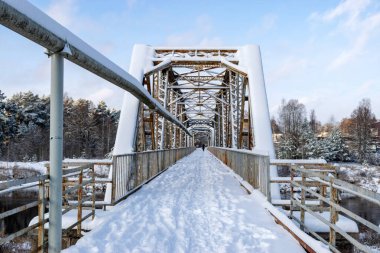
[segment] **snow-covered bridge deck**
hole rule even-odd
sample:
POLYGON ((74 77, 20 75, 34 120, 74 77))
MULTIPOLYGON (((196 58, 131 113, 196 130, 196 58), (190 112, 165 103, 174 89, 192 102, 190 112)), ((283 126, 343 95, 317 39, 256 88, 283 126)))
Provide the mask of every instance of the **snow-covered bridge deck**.
POLYGON ((136 193, 110 211, 107 216, 95 219, 95 228, 65 252, 231 252, 285 252, 305 252, 298 243, 288 232, 274 222, 273 218, 261 205, 260 198, 247 194, 246 190, 242 188, 234 173, 207 151, 203 152, 199 149, 178 162, 168 170, 136 193))

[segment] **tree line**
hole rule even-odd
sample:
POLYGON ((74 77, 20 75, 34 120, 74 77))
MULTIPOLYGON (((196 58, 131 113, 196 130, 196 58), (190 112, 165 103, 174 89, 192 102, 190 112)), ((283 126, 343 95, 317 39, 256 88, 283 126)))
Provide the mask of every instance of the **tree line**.
MULTIPOLYGON (((22 92, 14 95, 8 99, 0 89, 0 159, 11 161, 43 161, 49 159, 49 140, 50 98, 47 96, 40 96, 31 92, 22 92)), ((64 139, 64 158, 103 158, 106 154, 110 152, 114 144, 120 112, 117 110, 109 108, 105 102, 100 102, 96 105, 91 101, 84 99, 74 99, 65 95, 64 100, 64 125, 63 129, 64 139)))
POLYGON ((377 164, 380 162, 379 155, 373 147, 377 143, 378 144, 380 136, 375 137, 372 133, 376 119, 371 107, 370 99, 363 99, 348 118, 344 118, 340 123, 336 123, 333 118, 327 123, 323 125, 318 121, 314 110, 311 110, 309 115, 307 115, 306 107, 296 99, 292 99, 288 101, 283 100, 278 112, 278 118, 272 118, 272 131, 281 136, 276 144, 277 155, 279 158, 296 159, 322 158, 328 161, 348 161, 367 162, 377 164))

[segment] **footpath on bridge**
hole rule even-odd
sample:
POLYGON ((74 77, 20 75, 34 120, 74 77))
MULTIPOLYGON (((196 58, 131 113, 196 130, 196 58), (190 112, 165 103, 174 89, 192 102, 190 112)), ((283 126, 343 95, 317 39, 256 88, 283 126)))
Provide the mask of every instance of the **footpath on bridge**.
POLYGON ((94 220, 96 224, 95 228, 79 240, 77 244, 63 251, 67 252, 193 252, 305 252, 298 243, 288 232, 274 222, 273 218, 262 206, 258 198, 248 194, 241 186, 234 173, 208 152, 197 148, 195 152, 179 161, 165 172, 120 204, 115 207, 105 216, 94 220))

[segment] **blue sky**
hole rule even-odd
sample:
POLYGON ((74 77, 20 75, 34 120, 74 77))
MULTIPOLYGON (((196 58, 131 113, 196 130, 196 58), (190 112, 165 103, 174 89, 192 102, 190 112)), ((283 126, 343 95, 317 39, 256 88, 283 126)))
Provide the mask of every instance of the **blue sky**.
MULTIPOLYGON (((282 98, 289 99, 296 98, 306 105, 308 110, 315 109, 319 119, 326 123, 333 114, 336 120, 349 116, 362 98, 370 98, 375 115, 380 116, 380 0, 350 0, 342 1, 298 0, 206 1, 191 1, 115 0, 111 1, 97 0, 31 0, 30 2, 70 29, 89 44, 121 66, 128 69, 131 51, 134 43, 142 43, 157 46, 236 46, 250 44, 257 44, 261 46, 270 110, 275 117, 282 98)), ((8 97, 17 92, 30 90, 40 94, 48 94, 50 77, 49 60, 41 48, 0 25, 0 70, 0 88, 8 97)), ((97 102, 104 99, 111 107, 120 108, 122 99, 121 90, 69 62, 65 62, 65 91, 74 98, 86 98, 97 102)))

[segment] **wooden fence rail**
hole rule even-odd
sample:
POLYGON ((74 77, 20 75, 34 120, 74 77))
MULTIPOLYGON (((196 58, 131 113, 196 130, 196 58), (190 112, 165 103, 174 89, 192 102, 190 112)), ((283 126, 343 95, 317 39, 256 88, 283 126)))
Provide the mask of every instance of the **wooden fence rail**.
MULTIPOLYGON (((38 222, 29 224, 27 227, 13 233, 0 238, 0 246, 37 228, 37 252, 46 252, 46 245, 48 240, 45 235, 45 225, 49 223, 49 219, 46 212, 46 208, 50 197, 49 194, 49 172, 48 174, 29 178, 12 180, 0 183, 0 195, 6 194, 34 187, 38 187, 38 199, 29 203, 23 205, 0 213, 0 220, 32 208, 38 207, 38 222)), ((87 164, 72 168, 63 168, 63 197, 64 203, 62 213, 63 215, 71 210, 77 209, 77 220, 62 232, 65 233, 70 229, 77 227, 77 234, 80 235, 81 231, 81 225, 84 220, 91 217, 93 218, 95 213, 94 207, 96 206, 92 205, 90 215, 82 216, 83 202, 88 199, 95 201, 94 181, 95 182, 94 164, 87 164), (83 194, 83 189, 87 186, 92 186, 92 192, 90 196, 85 199, 82 198, 83 194), (77 199, 77 203, 73 205, 69 204, 69 195, 77 199)))
POLYGON ((362 252, 373 252, 369 247, 363 244, 335 224, 339 219, 339 213, 343 213, 344 215, 374 231, 380 234, 380 228, 376 225, 345 208, 339 205, 338 194, 342 192, 347 192, 361 198, 376 204, 380 206, 380 194, 368 190, 363 188, 343 181, 336 178, 336 174, 334 175, 332 170, 326 170, 326 168, 318 169, 308 169, 303 166, 290 165, 291 173, 291 196, 290 217, 300 225, 300 228, 311 234, 318 239, 328 245, 333 252, 340 252, 336 246, 336 235, 339 234, 343 237, 357 249, 362 252), (329 237, 328 241, 323 238, 306 225, 305 218, 305 213, 308 213, 322 223, 329 227, 329 237), (330 212, 330 218, 326 219, 320 215, 320 211, 307 205, 306 194, 311 198, 320 201, 322 207, 330 212), (300 218, 296 217, 292 214, 295 208, 300 209, 300 218), (300 197, 293 193, 296 187, 302 191, 300 197), (294 174, 301 174, 302 180, 294 180, 294 174), (317 185, 320 187, 315 187, 317 185))

